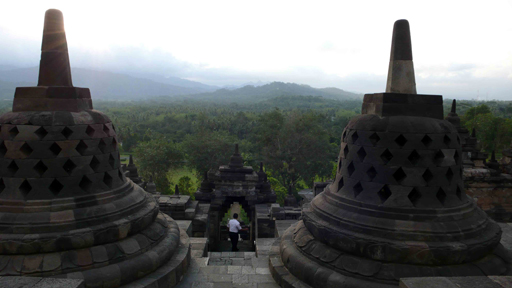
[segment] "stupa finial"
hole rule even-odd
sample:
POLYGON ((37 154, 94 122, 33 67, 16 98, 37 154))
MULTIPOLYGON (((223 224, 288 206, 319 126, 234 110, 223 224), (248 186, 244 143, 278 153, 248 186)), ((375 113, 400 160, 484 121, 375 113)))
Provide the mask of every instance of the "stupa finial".
POLYGON ((175 195, 180 195, 180 194, 179 190, 178 185, 175 185, 175 195))
POLYGON ((130 153, 129 160, 129 165, 134 165, 133 158, 133 157, 130 153))
POLYGON ((260 162, 260 172, 263 172, 263 162, 260 162))
POLYGON ((476 136, 476 130, 477 129, 473 128, 471 133, 471 137, 475 138, 476 136))
POLYGON ((456 101, 457 100, 453 99, 451 109, 451 113, 456 113, 456 101))
POLYGON ((55 9, 50 9, 46 11, 45 16, 41 54, 38 86, 72 86, 72 82, 70 65, 62 11, 55 9))
POLYGON ((386 92, 391 93, 398 93, 417 94, 416 89, 415 78, 412 54, 412 49, 409 22, 404 19, 398 20, 394 23, 391 51, 387 83, 386 92))

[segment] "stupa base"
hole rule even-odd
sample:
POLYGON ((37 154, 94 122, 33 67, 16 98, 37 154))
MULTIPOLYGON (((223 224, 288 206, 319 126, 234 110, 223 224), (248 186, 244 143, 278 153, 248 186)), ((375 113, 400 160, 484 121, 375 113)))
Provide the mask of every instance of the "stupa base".
POLYGON ((274 279, 282 287, 313 287, 317 288, 336 287, 373 287, 378 288, 397 287, 401 278, 422 277, 454 277, 500 275, 512 275, 512 261, 511 252, 504 248, 501 244, 488 255, 480 260, 459 265, 433 266, 412 265, 382 262, 351 255, 335 249, 315 239, 309 232, 301 220, 286 230, 282 237, 275 242, 269 260, 270 269, 274 279))
POLYGON ((174 287, 180 283, 188 269, 191 257, 190 240, 185 230, 180 229, 180 243, 172 257, 168 262, 152 273, 143 278, 142 278, 120 287, 125 288, 133 288, 152 287, 167 288, 174 287))

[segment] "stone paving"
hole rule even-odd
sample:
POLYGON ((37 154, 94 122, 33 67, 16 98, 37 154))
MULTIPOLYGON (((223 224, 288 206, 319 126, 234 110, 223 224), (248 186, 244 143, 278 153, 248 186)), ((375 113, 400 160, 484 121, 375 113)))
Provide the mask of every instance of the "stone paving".
POLYGON ((279 288, 270 274, 268 263, 268 253, 261 253, 257 258, 255 252, 209 252, 208 257, 198 258, 192 258, 189 269, 182 281, 176 288, 221 288, 239 287, 262 288, 279 288))

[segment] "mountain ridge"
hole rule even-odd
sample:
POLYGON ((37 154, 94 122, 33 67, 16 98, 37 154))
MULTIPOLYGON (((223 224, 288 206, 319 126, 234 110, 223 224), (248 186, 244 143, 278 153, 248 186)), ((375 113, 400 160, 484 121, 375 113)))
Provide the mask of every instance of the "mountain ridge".
MULTIPOLYGON (((157 97, 176 99, 182 99, 229 102, 252 103, 281 96, 320 96, 328 99, 341 100, 360 99, 362 95, 332 87, 324 88, 316 88, 303 84, 275 82, 257 86, 249 85, 236 89, 222 88, 207 85, 202 83, 176 77, 166 77, 149 74, 141 74, 155 79, 139 78, 132 75, 113 72, 93 70, 82 68, 73 68, 73 85, 77 87, 86 87, 90 89, 93 99, 112 100, 142 100, 157 97), (186 86, 172 85, 168 83, 180 83, 186 86)), ((0 99, 13 99, 15 87, 30 86, 37 86, 39 67, 31 67, 8 70, 0 70, 0 99)))

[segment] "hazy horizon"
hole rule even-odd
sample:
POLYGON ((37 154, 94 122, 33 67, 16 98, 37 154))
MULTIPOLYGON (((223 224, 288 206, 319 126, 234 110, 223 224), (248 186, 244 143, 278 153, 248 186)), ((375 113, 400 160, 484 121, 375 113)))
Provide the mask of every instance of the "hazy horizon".
POLYGON ((118 1, 100 2, 91 0, 85 5, 67 1, 30 1, 22 3, 5 3, 0 13, 0 65, 23 67, 38 66, 45 9, 59 8, 64 14, 71 66, 76 67, 139 76, 151 74, 160 77, 178 77, 215 86, 236 86, 250 82, 291 82, 319 88, 334 87, 357 93, 384 92, 394 20, 405 18, 410 22, 418 94, 440 94, 448 98, 490 100, 512 100, 512 46, 508 36, 512 30, 512 24, 508 19, 512 4, 506 1, 473 2, 469 1, 432 1, 425 5, 408 1, 349 3, 334 1, 319 1, 314 4, 298 1, 259 1, 257 5, 253 3, 232 1, 211 2, 205 1, 182 1, 174 3, 153 1, 141 6, 118 1))

